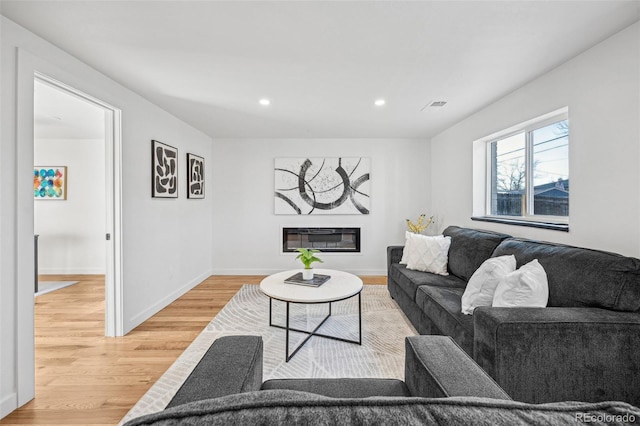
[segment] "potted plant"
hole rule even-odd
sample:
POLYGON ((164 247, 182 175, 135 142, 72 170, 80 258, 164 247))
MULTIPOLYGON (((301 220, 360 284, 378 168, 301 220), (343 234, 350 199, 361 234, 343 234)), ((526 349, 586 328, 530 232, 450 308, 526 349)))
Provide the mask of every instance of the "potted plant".
POLYGON ((296 258, 301 260, 305 267, 303 270, 303 280, 309 280, 313 279, 313 269, 311 265, 314 262, 318 262, 322 263, 324 262, 314 254, 319 252, 319 250, 312 250, 305 248, 299 248, 295 249, 300 253, 296 258))

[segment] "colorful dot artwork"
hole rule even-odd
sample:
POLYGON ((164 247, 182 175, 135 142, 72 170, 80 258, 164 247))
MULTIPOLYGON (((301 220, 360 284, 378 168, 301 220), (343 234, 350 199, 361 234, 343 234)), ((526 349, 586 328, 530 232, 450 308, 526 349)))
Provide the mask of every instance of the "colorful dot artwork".
POLYGON ((34 175, 33 179, 34 187, 34 199, 66 199, 66 167, 34 167, 34 175))

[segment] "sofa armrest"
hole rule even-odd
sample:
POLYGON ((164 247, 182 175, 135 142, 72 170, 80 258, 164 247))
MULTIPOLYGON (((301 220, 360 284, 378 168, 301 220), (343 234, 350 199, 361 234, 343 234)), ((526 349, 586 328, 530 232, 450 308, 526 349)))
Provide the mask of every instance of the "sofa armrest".
POLYGON ((400 246, 398 245, 396 246, 388 246, 387 249, 387 272, 390 268, 391 264, 395 263, 399 263, 402 258, 404 246, 400 246))
POLYGON ((263 347, 262 336, 226 336, 216 339, 188 377, 166 408, 183 404, 189 402, 213 398, 244 392, 259 391, 262 383, 263 347))
POLYGON ((640 358, 637 351, 640 346, 640 314, 631 312, 619 312, 595 308, 503 308, 481 307, 474 310, 474 358, 515 400, 537 403, 572 400, 596 402, 610 400, 624 401, 636 405, 640 405, 640 358))
POLYGON ((485 372, 448 336, 410 336, 405 339, 405 382, 412 396, 433 398, 435 397, 470 396, 509 400, 509 395, 485 372))

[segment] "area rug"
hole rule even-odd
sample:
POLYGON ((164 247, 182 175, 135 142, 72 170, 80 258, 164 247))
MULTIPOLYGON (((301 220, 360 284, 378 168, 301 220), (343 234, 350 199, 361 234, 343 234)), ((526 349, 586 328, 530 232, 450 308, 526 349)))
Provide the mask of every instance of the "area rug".
POLYGON ((36 297, 73 285, 78 283, 80 281, 38 281, 38 292, 34 294, 36 297))
MULTIPOLYGON (((175 362, 126 415, 120 424, 138 416, 163 410, 214 340, 224 335, 262 335, 264 345, 263 380, 274 378, 305 378, 360 377, 404 379, 404 338, 417 333, 390 297, 386 285, 365 285, 362 294, 362 346, 313 336, 289 362, 285 362, 285 330, 269 326, 269 299, 259 289, 259 285, 244 285, 175 362)), ((358 339, 358 318, 357 297, 349 299, 332 303, 332 315, 318 332, 353 339, 358 339)), ((328 312, 328 304, 312 305, 291 304, 291 327, 312 330, 328 312)), ((285 302, 273 301, 273 318, 275 324, 284 324, 285 312, 285 302)), ((291 351, 307 334, 290 332, 291 351)))

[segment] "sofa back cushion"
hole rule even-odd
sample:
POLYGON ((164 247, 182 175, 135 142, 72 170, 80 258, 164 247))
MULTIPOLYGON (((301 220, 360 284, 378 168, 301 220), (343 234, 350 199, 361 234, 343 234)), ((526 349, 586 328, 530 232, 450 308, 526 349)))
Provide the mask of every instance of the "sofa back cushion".
POLYGON ((490 258, 494 250, 500 242, 509 237, 509 235, 454 226, 449 226, 444 230, 443 235, 451 237, 451 244, 449 250, 448 268, 450 273, 458 277, 467 281, 486 259, 490 258))
POLYGON ((548 307, 596 307, 621 311, 640 311, 640 260, 607 252, 539 241, 511 238, 502 242, 495 250, 493 256, 514 254, 519 267, 537 258, 547 274, 549 290, 548 307))
POLYGON ((280 425, 293 424, 378 425, 395 424, 410 425, 445 424, 576 424, 582 418, 618 418, 622 421, 633 422, 640 417, 640 409, 622 402, 585 403, 571 402, 534 405, 511 401, 466 397, 444 398, 382 397, 362 398, 330 398, 304 392, 272 390, 245 393, 190 403, 131 420, 125 426, 174 425, 178 424, 201 425, 252 425, 259 424, 280 425))

